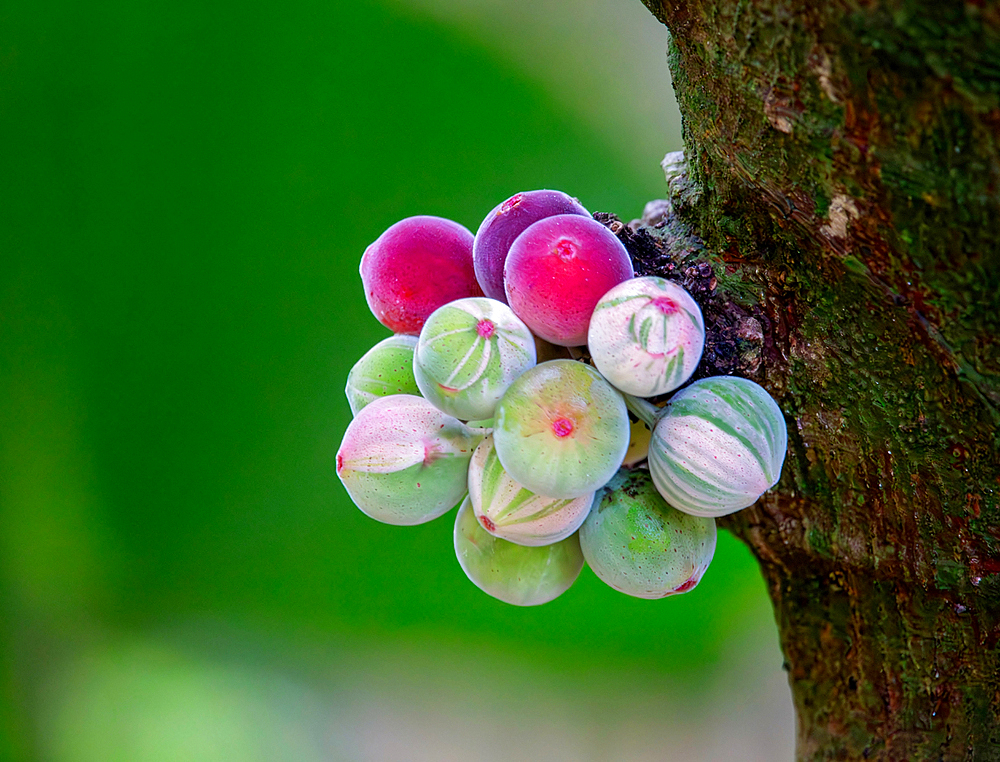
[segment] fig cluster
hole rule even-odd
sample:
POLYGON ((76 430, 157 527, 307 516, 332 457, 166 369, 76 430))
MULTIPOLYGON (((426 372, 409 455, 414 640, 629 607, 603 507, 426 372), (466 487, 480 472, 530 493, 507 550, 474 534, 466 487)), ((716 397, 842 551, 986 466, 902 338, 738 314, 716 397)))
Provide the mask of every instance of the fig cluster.
POLYGON ((389 524, 410 525, 433 520, 458 505, 453 538, 458 562, 474 585, 502 601, 524 606, 548 602, 570 588, 586 562, 609 586, 635 597, 659 598, 690 591, 697 585, 714 555, 717 518, 750 505, 779 480, 788 436, 780 409, 767 392, 749 379, 715 376, 686 385, 699 364, 706 336, 700 307, 681 286, 658 277, 635 277, 629 254, 619 240, 574 198, 555 190, 518 193, 490 211, 475 235, 454 221, 430 216, 409 217, 388 228, 363 254, 360 269, 367 301, 375 317, 394 334, 368 351, 349 373, 346 392, 353 416, 337 455, 336 470, 354 503, 367 515, 389 524), (676 391, 661 408, 648 400, 676 391))

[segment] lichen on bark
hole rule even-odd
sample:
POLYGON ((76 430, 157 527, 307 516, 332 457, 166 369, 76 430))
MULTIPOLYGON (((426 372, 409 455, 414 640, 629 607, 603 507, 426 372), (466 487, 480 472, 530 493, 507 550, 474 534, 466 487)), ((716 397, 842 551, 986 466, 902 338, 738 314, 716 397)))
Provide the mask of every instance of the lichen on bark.
POLYGON ((1000 760, 1000 160, 1000 4, 993 2, 807 2, 803 0, 645 0, 671 33, 669 63, 684 122, 686 162, 667 157, 669 197, 624 235, 643 238, 650 269, 678 279, 700 279, 707 329, 716 336, 710 371, 737 373, 761 382, 778 399, 789 424, 790 448, 784 476, 775 492, 724 522, 758 557, 773 600, 798 716, 799 759, 1000 760))

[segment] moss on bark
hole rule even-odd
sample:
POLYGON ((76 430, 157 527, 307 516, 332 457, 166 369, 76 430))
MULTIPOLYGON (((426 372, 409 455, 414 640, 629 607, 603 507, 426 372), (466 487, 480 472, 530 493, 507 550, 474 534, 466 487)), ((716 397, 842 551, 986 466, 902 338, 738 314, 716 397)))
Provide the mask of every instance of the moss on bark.
POLYGON ((711 261, 715 287, 702 299, 719 335, 733 337, 734 371, 764 383, 788 415, 791 453, 778 491, 724 522, 755 551, 771 589, 799 719, 800 759, 1000 760, 1000 120, 1000 4, 993 2, 842 2, 819 4, 796 0, 647 0, 647 5, 673 32, 669 60, 684 121, 686 163, 668 166, 672 207, 650 231, 675 250, 668 266, 684 273, 694 258, 711 261), (701 250, 682 244, 697 239, 701 250))

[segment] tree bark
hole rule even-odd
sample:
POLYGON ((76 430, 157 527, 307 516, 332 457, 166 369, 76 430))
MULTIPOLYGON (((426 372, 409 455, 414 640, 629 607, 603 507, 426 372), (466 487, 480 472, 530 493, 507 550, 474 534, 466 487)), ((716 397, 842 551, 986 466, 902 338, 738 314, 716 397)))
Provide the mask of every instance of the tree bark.
POLYGON ((752 548, 770 588, 798 718, 798 759, 1000 760, 1000 112, 1000 3, 987 1, 644 0, 671 32, 669 62, 684 122, 686 164, 668 156, 669 203, 650 209, 633 245, 645 270, 680 277, 702 302, 710 326, 703 375, 734 373, 758 380, 774 395, 788 418, 789 453, 779 486, 752 507, 721 522, 752 548))

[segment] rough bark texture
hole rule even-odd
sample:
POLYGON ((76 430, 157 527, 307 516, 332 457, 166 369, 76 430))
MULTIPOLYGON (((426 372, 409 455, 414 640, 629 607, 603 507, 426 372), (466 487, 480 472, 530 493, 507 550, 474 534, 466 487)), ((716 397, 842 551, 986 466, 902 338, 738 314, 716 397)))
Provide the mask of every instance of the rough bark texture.
POLYGON ((648 210, 644 228, 621 230, 644 267, 684 280, 704 305, 710 330, 704 374, 734 373, 758 380, 778 399, 789 423, 789 454, 780 486, 756 505, 722 522, 755 552, 771 590, 798 716, 799 759, 1000 760, 1000 119, 1000 4, 983 0, 814 3, 810 0, 644 0, 671 32, 670 65, 684 121, 687 164, 668 157, 669 203, 648 210))

